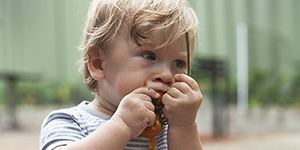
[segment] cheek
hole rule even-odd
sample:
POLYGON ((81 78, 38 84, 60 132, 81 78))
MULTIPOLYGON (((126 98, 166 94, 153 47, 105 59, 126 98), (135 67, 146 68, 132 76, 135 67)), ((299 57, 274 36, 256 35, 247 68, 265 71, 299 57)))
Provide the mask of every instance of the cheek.
POLYGON ((136 89, 143 86, 144 81, 147 81, 147 74, 150 74, 144 69, 146 68, 136 64, 139 63, 135 61, 131 61, 135 59, 130 59, 132 60, 124 61, 126 63, 118 63, 117 65, 111 64, 111 68, 107 68, 106 72, 105 79, 110 86, 112 90, 109 91, 113 92, 111 93, 116 95, 115 98, 119 100, 123 98, 123 97, 131 92, 136 89))
POLYGON ((129 80, 123 79, 119 80, 115 83, 116 92, 117 91, 119 96, 123 98, 123 97, 132 91, 132 85, 131 87, 130 82, 127 81, 129 80))
POLYGON ((142 70, 131 73, 128 73, 121 77, 116 80, 115 85, 116 91, 117 91, 119 96, 122 98, 133 91, 138 88, 143 87, 144 82, 149 80, 148 78, 147 80, 147 75, 143 74, 143 72, 142 70))
POLYGON ((121 97, 123 97, 128 94, 132 92, 134 90, 138 88, 143 86, 143 82, 139 81, 142 80, 141 77, 134 77, 132 74, 130 77, 122 78, 119 79, 121 80, 117 80, 117 82, 115 84, 116 89, 121 97))

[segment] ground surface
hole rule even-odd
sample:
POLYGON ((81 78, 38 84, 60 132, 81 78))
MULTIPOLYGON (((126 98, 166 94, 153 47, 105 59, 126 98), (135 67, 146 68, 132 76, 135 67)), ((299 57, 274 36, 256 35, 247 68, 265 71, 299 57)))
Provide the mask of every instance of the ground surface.
POLYGON ((239 135, 231 136, 223 138, 211 140, 206 140, 204 139, 203 143, 205 150, 300 150, 300 133, 298 132, 279 132, 277 133, 269 133, 259 134, 243 135, 239 135))
MULTIPOLYGON (((240 133, 235 133, 221 138, 215 139, 205 133, 206 134, 201 136, 205 150, 300 150, 300 130, 299 130, 293 126, 292 130, 283 130, 277 131, 271 130, 263 132, 251 132, 253 133, 237 131, 240 133)), ((9 130, 5 129, 5 118, 4 113, 0 111, 0 150, 38 150, 39 131, 42 121, 49 112, 56 108, 33 107, 23 107, 19 109, 17 114, 19 123, 19 128, 14 130, 9 130)), ((202 124, 201 127, 206 128, 208 127, 210 122, 203 117, 202 122, 206 122, 206 124, 202 124)), ((256 129, 258 129, 258 126, 252 126, 256 129)), ((290 116, 291 113, 286 113, 290 116)), ((294 119, 298 119, 299 117, 294 119)), ((237 126, 231 125, 237 127, 237 126)))
MULTIPOLYGON (((241 135, 231 136, 223 138, 218 139, 214 139, 203 137, 203 143, 205 150, 300 150, 300 133, 291 133, 293 132, 285 133, 280 133, 255 134, 249 135, 241 135)), ((19 130, 20 131, 12 131, 2 132, 0 135, 0 149, 3 150, 38 150, 38 139, 39 133, 31 130, 31 132, 19 130)))

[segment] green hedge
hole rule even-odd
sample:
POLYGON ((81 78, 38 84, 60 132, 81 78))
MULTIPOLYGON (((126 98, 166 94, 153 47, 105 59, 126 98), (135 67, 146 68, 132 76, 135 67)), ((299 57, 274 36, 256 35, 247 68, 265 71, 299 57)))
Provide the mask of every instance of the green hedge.
MULTIPOLYGON (((89 92, 85 86, 85 84, 81 82, 75 82, 77 81, 69 82, 68 81, 62 82, 57 81, 51 82, 47 81, 33 82, 20 81, 16 86, 16 93, 17 103, 20 104, 33 104, 33 105, 37 104, 41 105, 46 104, 67 104, 72 103, 76 104, 82 101, 83 100, 92 100, 94 96, 89 92)), ((0 87, 1 89, 0 98, 0 102, 3 104, 7 103, 8 96, 8 92, 5 86, 5 85, 0 87)))

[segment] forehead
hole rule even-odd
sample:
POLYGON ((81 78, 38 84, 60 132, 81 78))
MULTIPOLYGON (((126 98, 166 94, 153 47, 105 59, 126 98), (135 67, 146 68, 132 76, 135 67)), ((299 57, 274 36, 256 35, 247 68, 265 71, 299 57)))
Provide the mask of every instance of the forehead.
POLYGON ((149 46, 153 48, 154 49, 167 49, 172 48, 181 49, 185 51, 186 51, 186 43, 184 35, 181 35, 180 37, 173 41, 170 41, 169 35, 163 31, 160 31, 153 34, 146 38, 141 38, 139 41, 142 46, 149 46))

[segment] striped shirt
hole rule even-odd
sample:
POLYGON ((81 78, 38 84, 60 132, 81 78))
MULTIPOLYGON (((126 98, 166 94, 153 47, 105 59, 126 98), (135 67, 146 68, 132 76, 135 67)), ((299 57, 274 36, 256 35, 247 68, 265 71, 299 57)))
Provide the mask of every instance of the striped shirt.
MULTIPOLYGON (((52 111, 46 118, 43 123, 41 128, 40 139, 40 150, 51 150, 57 147, 57 146, 66 145, 77 140, 84 138, 90 134, 105 122, 111 118, 101 114, 100 114, 90 109, 87 105, 90 102, 84 101, 77 106, 71 108, 52 111)), ((132 139, 126 145, 125 150, 149 150, 149 144, 148 139, 140 136, 132 139)), ((162 132, 156 136, 157 144, 157 150, 167 150, 167 128, 168 127, 164 126, 162 132)))

